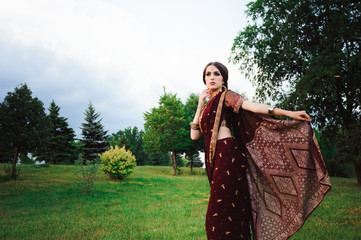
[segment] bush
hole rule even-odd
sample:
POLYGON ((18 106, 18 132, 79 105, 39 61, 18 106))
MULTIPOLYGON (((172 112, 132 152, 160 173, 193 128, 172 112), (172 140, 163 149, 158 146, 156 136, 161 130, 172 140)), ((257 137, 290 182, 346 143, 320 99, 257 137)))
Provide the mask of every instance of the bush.
POLYGON ((93 185, 96 179, 96 175, 99 168, 99 163, 95 161, 87 160, 86 160, 84 164, 83 155, 79 153, 79 157, 76 161, 75 159, 75 164, 77 165, 78 169, 79 170, 75 172, 75 175, 81 180, 77 183, 83 187, 84 187, 86 194, 89 194, 92 190, 93 185))
POLYGON ((112 180, 121 180, 131 173, 133 169, 136 165, 136 160, 134 156, 132 155, 131 151, 125 149, 125 147, 120 148, 116 145, 115 147, 111 146, 110 150, 106 151, 100 155, 101 162, 103 166, 102 167, 103 171, 109 175, 112 180))

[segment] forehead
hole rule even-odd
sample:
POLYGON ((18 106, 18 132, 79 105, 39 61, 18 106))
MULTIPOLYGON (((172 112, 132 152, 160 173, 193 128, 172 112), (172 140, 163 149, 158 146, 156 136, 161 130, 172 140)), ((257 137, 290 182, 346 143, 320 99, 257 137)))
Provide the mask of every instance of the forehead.
POLYGON ((211 65, 206 68, 206 72, 219 72, 219 69, 213 65, 211 65))

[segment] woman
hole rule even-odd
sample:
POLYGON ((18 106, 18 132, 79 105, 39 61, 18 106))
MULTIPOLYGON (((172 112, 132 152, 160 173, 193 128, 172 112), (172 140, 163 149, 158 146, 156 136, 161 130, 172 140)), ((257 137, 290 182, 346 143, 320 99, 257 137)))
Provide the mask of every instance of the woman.
POLYGON ((208 239, 250 239, 250 226, 252 226, 253 239, 286 239, 293 234, 301 227, 308 216, 321 201, 330 188, 329 180, 321 154, 309 123, 311 117, 304 111, 288 111, 248 101, 241 96, 227 89, 228 83, 228 70, 224 65, 218 62, 210 62, 203 71, 203 81, 208 88, 201 92, 197 109, 194 119, 191 123, 191 139, 196 140, 203 134, 206 140, 205 153, 206 169, 211 188, 209 202, 206 217, 206 230, 208 239), (288 121, 280 120, 268 115, 287 116, 300 121, 288 121), (205 104, 206 97, 211 99, 205 104))

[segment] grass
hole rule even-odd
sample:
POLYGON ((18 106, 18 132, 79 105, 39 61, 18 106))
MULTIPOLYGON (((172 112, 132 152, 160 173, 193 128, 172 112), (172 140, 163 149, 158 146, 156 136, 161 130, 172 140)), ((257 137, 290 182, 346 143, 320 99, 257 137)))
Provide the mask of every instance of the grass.
MULTIPOLYGON (((209 186, 204 169, 195 169, 196 174, 190 174, 189 170, 184 168, 181 176, 174 177, 170 175, 171 167, 137 166, 134 171, 128 178, 121 182, 109 180, 108 176, 100 172, 92 193, 86 195, 76 183, 77 179, 74 175, 76 166, 52 166, 45 168, 38 167, 34 165, 21 165, 20 176, 18 180, 0 181, 0 239, 135 239, 206 239, 204 224, 209 191, 209 186)), ((290 239, 361 239, 361 188, 356 185, 356 179, 332 178, 333 188, 302 228, 290 239)))

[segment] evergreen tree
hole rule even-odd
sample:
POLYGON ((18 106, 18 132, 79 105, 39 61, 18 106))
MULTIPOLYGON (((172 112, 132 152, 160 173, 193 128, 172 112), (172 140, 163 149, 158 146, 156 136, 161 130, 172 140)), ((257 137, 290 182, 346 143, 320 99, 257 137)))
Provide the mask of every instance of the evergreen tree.
POLYGON ((74 161, 77 157, 77 151, 74 145, 74 140, 75 134, 73 129, 68 126, 67 119, 59 116, 60 107, 56 105, 54 101, 52 101, 49 108, 48 107, 49 113, 47 116, 50 125, 48 133, 48 137, 41 152, 38 153, 37 160, 44 160, 47 162, 55 164, 62 163, 74 163, 74 161))
POLYGON ((99 159, 98 154, 104 152, 106 149, 107 144, 105 140, 106 140, 107 131, 104 131, 104 128, 101 122, 102 118, 98 120, 100 114, 95 112, 95 110, 91 103, 89 103, 88 107, 85 112, 85 123, 82 123, 82 135, 83 137, 81 141, 83 144, 82 148, 83 154, 83 158, 86 160, 95 161, 99 159))
POLYGON ((0 129, 1 139, 6 139, 7 142, 0 145, 6 146, 13 154, 13 158, 11 176, 12 178, 16 179, 17 175, 16 170, 16 164, 18 160, 19 153, 26 155, 30 152, 34 152, 38 148, 39 148, 46 136, 47 125, 46 116, 42 102, 37 98, 32 97, 32 92, 25 83, 15 88, 14 92, 9 92, 0 106, 0 129))

